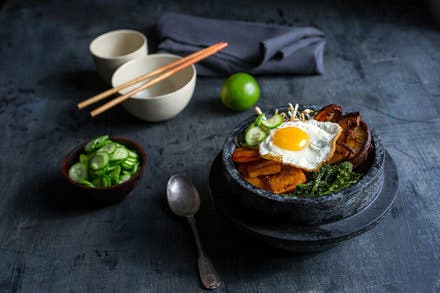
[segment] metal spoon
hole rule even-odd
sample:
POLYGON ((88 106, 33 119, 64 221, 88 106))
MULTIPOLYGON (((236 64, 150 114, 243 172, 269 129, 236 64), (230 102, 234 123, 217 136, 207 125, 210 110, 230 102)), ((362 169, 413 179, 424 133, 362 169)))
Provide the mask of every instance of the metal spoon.
POLYGON ((220 278, 209 258, 204 252, 198 232, 194 216, 200 207, 200 200, 199 193, 191 182, 184 177, 179 175, 174 175, 169 180, 167 186, 167 197, 168 203, 171 209, 176 215, 186 217, 192 229, 196 243, 199 255, 198 260, 199 275, 203 286, 208 289, 216 289, 221 283, 220 278))

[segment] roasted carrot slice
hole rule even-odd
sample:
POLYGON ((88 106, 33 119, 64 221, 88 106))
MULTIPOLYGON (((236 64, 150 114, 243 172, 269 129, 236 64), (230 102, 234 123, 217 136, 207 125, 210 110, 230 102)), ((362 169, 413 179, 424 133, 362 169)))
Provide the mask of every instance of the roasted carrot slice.
POLYGON ((265 189, 265 184, 263 180, 259 177, 247 177, 244 179, 253 185, 261 189, 265 189))
POLYGON ((283 167, 280 173, 271 176, 267 176, 265 180, 265 185, 267 189, 271 192, 278 194, 290 192, 294 190, 298 184, 306 182, 306 176, 303 170, 296 168, 288 166, 283 166, 283 167))
POLYGON ((238 163, 237 165, 237 169, 241 176, 246 177, 248 177, 248 169, 249 163, 238 163))
POLYGON ((275 174, 280 172, 281 170, 281 165, 280 163, 268 160, 263 161, 258 163, 250 164, 247 167, 247 173, 249 177, 255 177, 269 175, 275 174))
POLYGON ((260 158, 258 150, 256 150, 245 148, 236 148, 233 154, 232 155, 232 160, 237 163, 241 163, 252 162, 260 160, 260 158))

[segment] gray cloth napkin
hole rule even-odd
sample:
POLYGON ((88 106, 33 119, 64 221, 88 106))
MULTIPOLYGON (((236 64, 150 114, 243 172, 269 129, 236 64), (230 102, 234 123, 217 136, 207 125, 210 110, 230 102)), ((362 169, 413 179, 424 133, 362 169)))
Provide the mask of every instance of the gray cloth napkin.
POLYGON ((157 25, 160 41, 158 48, 159 52, 167 52, 183 56, 194 52, 221 41, 225 41, 229 43, 228 47, 202 61, 197 64, 198 74, 204 76, 223 76, 240 71, 244 71, 254 75, 265 74, 322 74, 324 70, 323 59, 323 52, 325 44, 325 38, 323 33, 315 28, 307 27, 296 28, 284 26, 237 21, 229 21, 213 19, 209 19, 174 13, 166 13, 160 17, 157 25))

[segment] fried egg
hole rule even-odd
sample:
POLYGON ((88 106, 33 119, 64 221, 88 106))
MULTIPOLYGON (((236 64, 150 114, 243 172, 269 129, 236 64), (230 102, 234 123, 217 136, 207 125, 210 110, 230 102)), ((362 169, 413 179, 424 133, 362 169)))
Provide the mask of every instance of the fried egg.
POLYGON ((284 122, 275 129, 271 130, 268 136, 259 145, 259 150, 260 156, 266 159, 277 161, 281 163, 293 166, 308 171, 317 171, 333 154, 336 147, 336 141, 343 130, 337 123, 329 122, 320 122, 312 119, 305 121, 298 121, 284 122))

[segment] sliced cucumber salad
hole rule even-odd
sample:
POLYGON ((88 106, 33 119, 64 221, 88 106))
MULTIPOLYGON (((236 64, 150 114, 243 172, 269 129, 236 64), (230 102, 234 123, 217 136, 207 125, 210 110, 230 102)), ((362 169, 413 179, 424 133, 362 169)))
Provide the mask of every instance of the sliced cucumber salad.
POLYGON ((250 147, 255 147, 259 145, 267 136, 271 129, 276 128, 284 122, 284 117, 280 114, 276 114, 271 117, 267 120, 264 114, 259 114, 255 121, 246 129, 244 136, 246 145, 250 147))
POLYGON ((116 142, 110 141, 108 134, 91 140, 84 148, 84 152, 79 155, 79 161, 71 166, 69 170, 68 175, 71 179, 79 184, 89 187, 107 187, 119 184, 128 180, 140 170, 140 166, 139 155, 133 150, 129 149, 125 146, 116 142))

